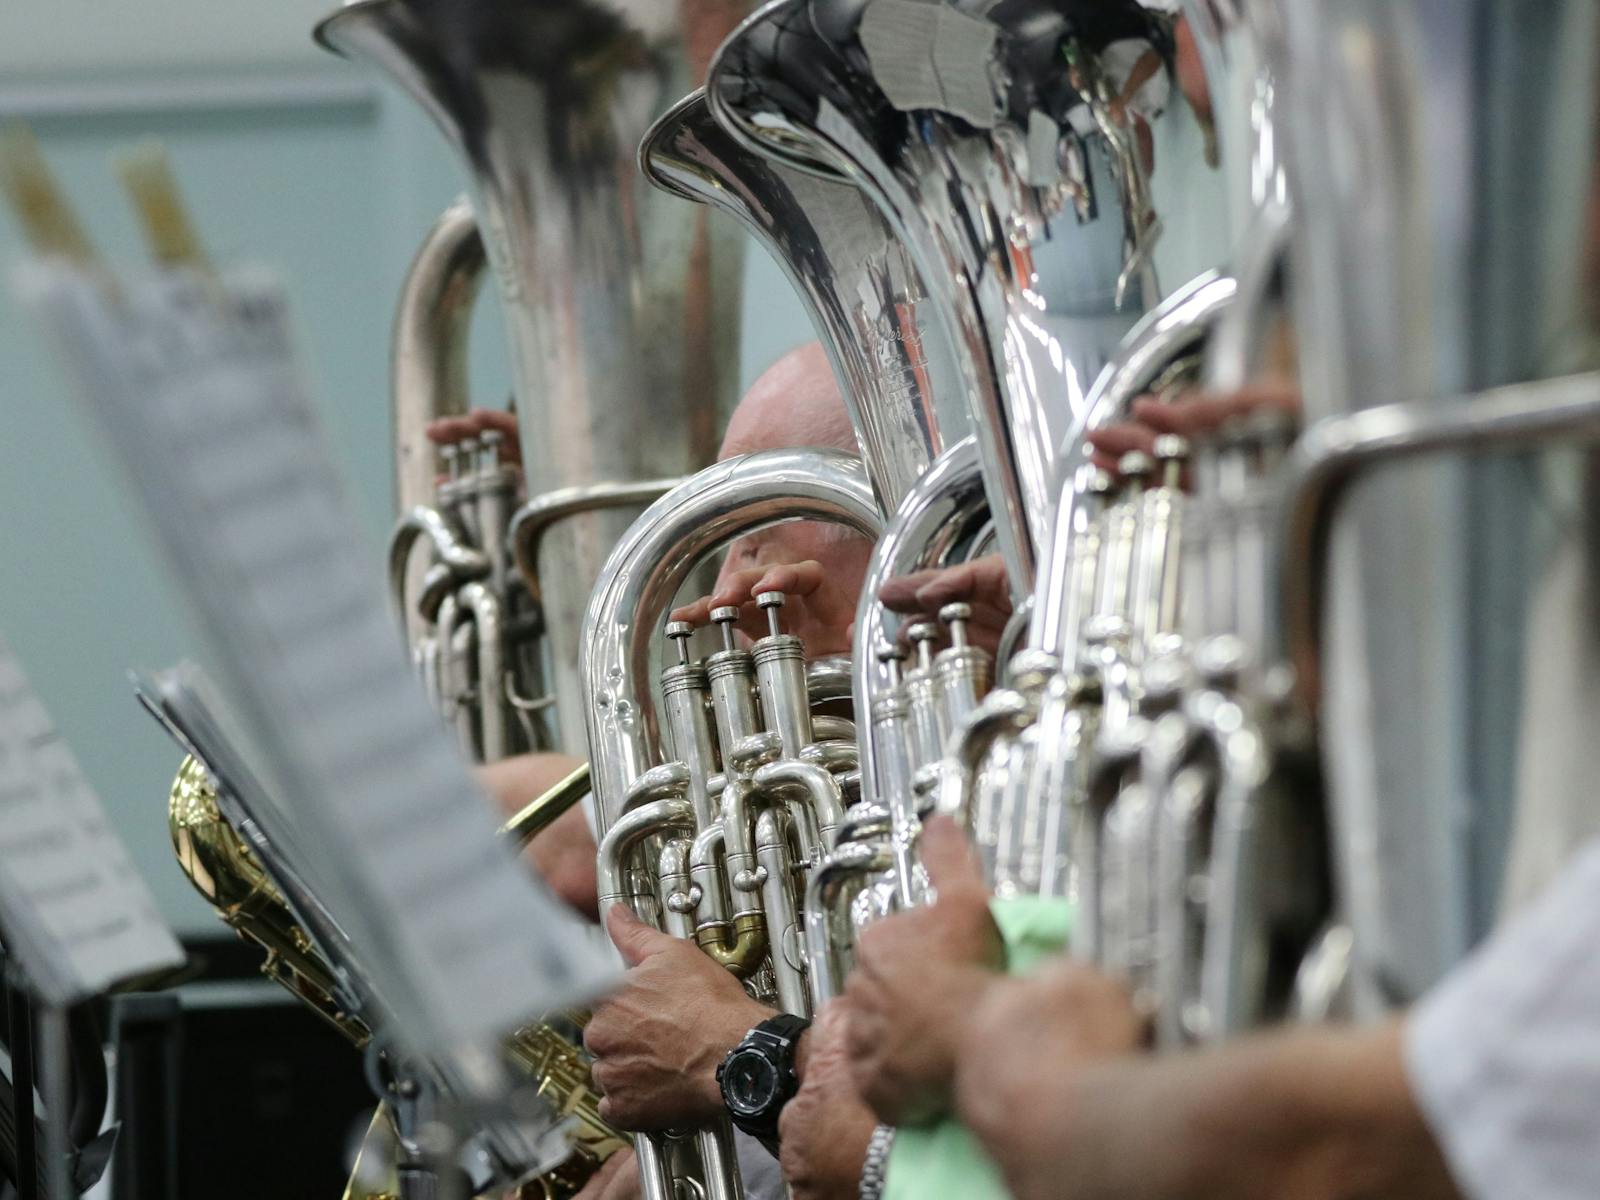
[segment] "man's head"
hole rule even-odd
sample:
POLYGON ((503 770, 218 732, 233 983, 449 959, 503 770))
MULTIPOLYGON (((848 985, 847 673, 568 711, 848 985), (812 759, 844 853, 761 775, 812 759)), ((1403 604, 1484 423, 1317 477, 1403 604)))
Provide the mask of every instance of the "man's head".
MULTIPOLYGON (((841 526, 818 522, 795 522, 766 529, 740 539, 730 546, 717 582, 719 593, 738 573, 764 567, 814 560, 821 565, 820 581, 813 590, 786 612, 785 629, 803 637, 811 656, 849 652, 849 627, 872 550, 872 542, 841 526)), ((815 447, 858 453, 858 447, 845 405, 821 344, 811 343, 785 354, 754 382, 731 417, 718 459, 764 450, 815 447)))

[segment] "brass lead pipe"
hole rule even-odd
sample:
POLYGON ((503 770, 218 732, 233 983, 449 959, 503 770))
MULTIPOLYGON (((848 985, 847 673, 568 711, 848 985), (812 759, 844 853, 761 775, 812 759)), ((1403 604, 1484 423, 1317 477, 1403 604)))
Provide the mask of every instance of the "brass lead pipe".
POLYGON ((590 765, 583 763, 511 817, 499 830, 499 836, 520 851, 536 836, 586 796, 590 789, 590 765))

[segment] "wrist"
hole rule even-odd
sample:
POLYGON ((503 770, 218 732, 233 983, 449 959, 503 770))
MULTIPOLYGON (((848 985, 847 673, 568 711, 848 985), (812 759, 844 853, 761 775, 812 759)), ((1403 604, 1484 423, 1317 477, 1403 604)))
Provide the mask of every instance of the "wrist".
POLYGON ((727 1115, 736 1128, 763 1141, 775 1154, 781 1115, 801 1087, 797 1065, 798 1044, 810 1025, 809 1018, 781 1012, 763 1020, 727 1055, 717 1073, 721 1098, 727 1115))
POLYGON ((717 1078, 718 1069, 733 1049, 737 1047, 749 1032, 776 1012, 745 996, 742 1001, 730 1003, 716 1015, 711 1024, 711 1031, 706 1041, 707 1057, 695 1073, 695 1090, 708 1115, 721 1116, 725 1111, 721 1087, 717 1078))

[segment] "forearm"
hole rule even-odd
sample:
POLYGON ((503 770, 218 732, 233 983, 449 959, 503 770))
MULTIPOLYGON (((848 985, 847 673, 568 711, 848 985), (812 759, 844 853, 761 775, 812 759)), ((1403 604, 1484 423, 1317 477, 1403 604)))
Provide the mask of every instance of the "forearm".
POLYGON ((1407 1085, 1400 1053, 1399 1025, 1367 1030, 1307 1030, 1268 1035, 1215 1051, 1086 1068, 1074 1075, 1073 1162, 1062 1164, 1074 1183, 1074 1200, 1278 1200, 1285 1195, 1310 1200, 1454 1200, 1458 1195, 1407 1085))

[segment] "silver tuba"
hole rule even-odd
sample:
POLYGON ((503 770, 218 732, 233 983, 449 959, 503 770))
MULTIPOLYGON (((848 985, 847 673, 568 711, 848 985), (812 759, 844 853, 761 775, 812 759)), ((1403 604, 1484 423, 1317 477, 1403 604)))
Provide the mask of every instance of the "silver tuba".
MULTIPOLYGON (((891 574, 959 561, 986 543, 987 507, 971 452, 971 439, 959 437, 970 425, 951 348, 928 309, 929 293, 903 244, 871 201, 841 171, 823 165, 826 148, 817 145, 815 160, 799 167, 790 157, 756 152, 714 121, 705 97, 697 92, 660 122, 641 150, 641 164, 658 184, 734 216, 772 253, 803 297, 839 380, 875 494, 890 522, 864 583, 858 628, 852 683, 857 719, 866 721, 874 700, 863 692, 863 662, 870 663, 887 634, 876 592, 891 574), (931 505, 942 515, 931 527, 926 513, 931 505)), ((833 928, 855 891, 841 881, 864 882, 882 871, 861 869, 863 863, 880 861, 880 851, 863 847, 892 816, 879 800, 875 735, 858 739, 863 802, 835 854, 816 864, 807 882, 806 920, 813 931, 833 928)), ((839 946, 829 943, 809 947, 812 994, 827 997, 837 976, 839 946)))
MULTIPOLYGON (((1193 446, 1195 491, 1182 561, 1182 637, 1145 677, 1143 719, 1095 740, 1073 859, 1083 907, 1081 952, 1127 972, 1152 1000, 1163 1045, 1214 1039, 1281 1017, 1370 1016, 1416 1001, 1597 824, 1584 769, 1593 714, 1557 666, 1591 653, 1594 491, 1583 444, 1600 434, 1600 377, 1592 373, 1596 119, 1600 97, 1600 26, 1591 5, 1477 3, 1445 13, 1428 5, 1286 0, 1239 6, 1279 88, 1273 122, 1292 216, 1258 226, 1267 246, 1288 229, 1303 417, 1261 411, 1193 446)), ((1226 377, 1279 319, 1258 276, 1240 275, 1226 377)))
MULTIPOLYGON (((691 656, 692 628, 661 621, 694 564, 733 539, 775 522, 823 518, 877 537, 885 508, 917 489, 963 414, 949 357, 918 320, 924 290, 903 249, 855 188, 836 175, 802 172, 752 153, 713 121, 702 94, 694 93, 661 118, 641 146, 640 166, 658 187, 732 216, 775 256, 806 302, 845 396, 864 462, 831 452, 773 451, 719 464, 692 477, 642 516, 617 548, 594 595, 586 623, 585 675, 603 908, 621 903, 700 948, 741 977, 751 992, 789 1012, 806 1013, 827 996, 827 973, 808 934, 807 900, 842 848, 858 847, 871 829, 857 800, 860 771, 854 725, 813 709, 849 696, 849 673, 805 661, 805 647, 780 629, 781 595, 759 598, 771 615, 770 633, 745 651, 733 643, 734 609, 714 611, 723 648, 700 661, 691 656), (677 660, 654 678, 662 632, 678 645, 677 660)), ((637 1143, 645 1195, 738 1195, 739 1180, 726 1126, 637 1143)))
POLYGON ((406 513, 425 507, 396 540, 394 575, 408 613, 420 613, 447 678, 436 689, 447 701, 465 693, 482 704, 474 725, 508 729, 507 750, 543 741, 574 746, 585 721, 578 695, 579 629, 587 597, 611 548, 638 512, 681 477, 711 461, 734 397, 739 246, 696 210, 660 194, 642 179, 633 162, 641 137, 667 106, 699 82, 708 55, 739 13, 723 2, 696 7, 499 0, 356 0, 324 20, 316 34, 325 47, 378 67, 425 108, 460 155, 468 173, 481 253, 458 211, 436 233, 412 280, 422 321, 401 318, 396 382, 418 381, 426 401, 404 392, 397 399, 406 513), (440 462, 419 436, 419 423, 460 402, 461 337, 476 270, 485 255, 496 277, 509 334, 522 457, 534 496, 506 529, 482 516, 478 495, 505 476, 490 446, 458 465, 446 489, 471 502, 427 501, 440 462), (408 548, 418 540, 432 544, 424 577, 406 585, 408 548), (488 561, 487 598, 469 590, 488 561), (507 555, 520 566, 526 595, 519 594, 507 555), (504 581, 514 603, 495 593, 492 580, 504 581), (548 646, 528 645, 542 631, 548 646))
POLYGON ((1280 658, 1293 666, 1299 708, 1317 722, 1341 932, 1320 976, 1343 981, 1344 1004, 1359 1015, 1409 1003, 1440 978, 1515 902, 1542 886, 1577 842, 1600 827, 1587 780, 1594 711, 1562 664, 1586 662, 1595 638, 1597 495, 1589 443, 1600 431, 1600 378, 1593 374, 1599 249, 1595 239, 1600 128, 1600 16, 1591 4, 1474 2, 1442 11, 1424 3, 1283 2, 1283 69, 1289 113, 1289 174, 1296 209, 1295 292, 1308 427, 1287 466, 1279 577, 1284 601, 1280 658))
POLYGON ((925 312, 928 294, 904 247, 864 195, 843 176, 817 168, 802 171, 784 161, 755 154, 714 120, 703 90, 686 97, 655 125, 640 149, 640 167, 658 187, 732 216, 772 255, 801 296, 833 368, 847 406, 868 473, 885 512, 890 512, 967 423, 957 370, 941 332, 925 312))

